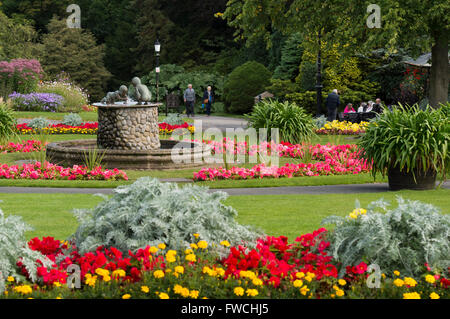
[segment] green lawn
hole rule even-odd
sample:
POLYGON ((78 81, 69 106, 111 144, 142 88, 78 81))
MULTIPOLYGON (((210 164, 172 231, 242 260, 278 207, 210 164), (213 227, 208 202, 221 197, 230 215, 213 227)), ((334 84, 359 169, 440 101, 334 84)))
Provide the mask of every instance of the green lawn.
MULTIPOLYGON (((292 240, 299 235, 320 228, 320 223, 326 216, 337 215, 345 216, 352 210, 356 199, 360 201, 362 207, 366 207, 369 203, 382 197, 395 203, 395 196, 400 195, 408 199, 419 200, 436 205, 445 214, 450 214, 450 190, 446 189, 428 191, 404 191, 383 193, 314 195, 277 195, 255 196, 230 196, 225 203, 235 208, 238 212, 237 221, 242 224, 255 226, 268 234, 276 236, 283 235, 287 236, 292 240)), ((76 219, 72 216, 71 211, 76 208, 86 208, 95 207, 102 199, 96 196, 89 195, 45 194, 0 194, 0 208, 7 214, 21 215, 25 221, 34 227, 34 231, 27 232, 27 238, 48 236, 52 236, 59 239, 65 239, 76 230, 77 224, 76 219)))

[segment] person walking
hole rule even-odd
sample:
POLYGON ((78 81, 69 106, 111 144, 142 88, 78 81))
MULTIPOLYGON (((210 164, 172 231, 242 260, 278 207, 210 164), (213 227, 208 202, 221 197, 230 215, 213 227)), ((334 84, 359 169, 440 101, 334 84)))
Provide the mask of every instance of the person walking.
POLYGON ((212 103, 214 102, 214 94, 211 86, 208 86, 204 93, 203 98, 203 102, 205 106, 207 116, 210 116, 212 103))
POLYGON ((334 89, 328 96, 326 100, 326 104, 327 108, 328 116, 327 120, 330 122, 336 120, 337 112, 338 108, 340 104, 340 100, 337 89, 334 89))
POLYGON ((196 98, 195 91, 192 87, 192 84, 189 84, 187 89, 185 90, 184 95, 184 100, 186 107, 186 113, 189 118, 192 114, 192 117, 194 117, 194 107, 196 98))

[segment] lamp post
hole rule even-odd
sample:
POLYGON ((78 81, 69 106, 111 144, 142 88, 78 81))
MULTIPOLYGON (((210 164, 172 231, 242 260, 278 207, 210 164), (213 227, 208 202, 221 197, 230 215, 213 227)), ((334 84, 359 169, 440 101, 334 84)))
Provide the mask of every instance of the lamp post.
MULTIPOLYGON (((159 76, 160 70, 159 59, 160 55, 161 45, 158 39, 156 39, 156 41, 154 45, 156 57, 156 70, 155 68, 156 74, 156 101, 158 104, 159 100, 159 76)), ((166 117, 168 112, 167 108, 167 104, 166 106, 166 117)))
POLYGON ((317 98, 317 117, 320 117, 322 112, 322 90, 323 86, 322 84, 321 63, 321 32, 319 28, 318 39, 318 46, 317 67, 317 80, 316 84, 317 98))

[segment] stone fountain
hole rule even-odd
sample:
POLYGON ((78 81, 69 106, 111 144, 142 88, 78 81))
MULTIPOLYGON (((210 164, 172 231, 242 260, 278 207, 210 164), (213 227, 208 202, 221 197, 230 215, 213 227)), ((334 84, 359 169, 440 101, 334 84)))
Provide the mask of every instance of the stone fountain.
POLYGON ((151 103, 151 94, 146 86, 142 84, 139 78, 133 78, 132 82, 135 93, 132 100, 128 95, 128 89, 123 84, 118 91, 108 93, 100 103, 94 103, 98 108, 98 120, 99 126, 96 140, 77 140, 52 143, 47 146, 47 159, 55 164, 72 166, 84 164, 86 156, 91 152, 95 151, 103 156, 102 161, 104 167, 108 168, 131 169, 177 169, 202 166, 204 158, 210 156, 211 150, 208 146, 192 142, 182 142, 171 140, 160 140, 159 136, 158 115, 158 108, 162 103, 151 103))

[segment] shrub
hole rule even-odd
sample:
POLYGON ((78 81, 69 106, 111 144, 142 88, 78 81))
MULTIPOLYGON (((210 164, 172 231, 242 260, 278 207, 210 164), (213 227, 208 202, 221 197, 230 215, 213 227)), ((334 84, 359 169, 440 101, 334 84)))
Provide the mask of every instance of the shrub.
POLYGON ((262 101, 255 106, 253 111, 247 118, 249 122, 249 126, 258 129, 267 128, 268 131, 274 128, 278 128, 281 141, 288 142, 295 144, 310 140, 314 133, 314 123, 311 115, 307 114, 304 109, 299 107, 294 103, 273 101, 272 99, 267 101, 262 101))
POLYGON ((58 111, 63 112, 78 112, 82 111, 82 107, 89 103, 89 98, 86 92, 81 88, 75 84, 71 82, 69 78, 63 78, 59 77, 57 80, 50 82, 46 82, 39 84, 36 91, 42 93, 47 93, 56 94, 62 96, 64 101, 58 111))
POLYGON ((63 101, 63 97, 59 95, 50 93, 39 93, 21 94, 15 92, 9 96, 12 100, 13 104, 13 108, 17 111, 21 111, 54 112, 58 111, 62 105, 63 101))
POLYGON ((35 90, 39 81, 43 74, 43 71, 38 60, 18 59, 14 59, 9 62, 5 61, 0 61, 0 96, 6 97, 13 92, 30 93, 35 90))
POLYGON ((43 117, 36 117, 38 118, 33 118, 29 123, 28 121, 27 126, 35 130, 41 130, 44 128, 48 127, 50 124, 49 120, 43 117))
POLYGON ((14 133, 16 121, 12 110, 5 104, 0 101, 0 140, 1 140, 10 136, 14 133))
POLYGON ((450 143, 449 120, 442 111, 432 109, 428 107, 424 110, 420 110, 417 104, 407 109, 400 104, 398 108, 394 108, 392 112, 385 112, 377 117, 376 122, 372 122, 367 128, 366 132, 360 140, 359 144, 365 151, 364 157, 370 161, 373 161, 373 168, 372 172, 374 175, 378 172, 385 174, 387 169, 395 167, 401 170, 406 169, 408 172, 417 170, 425 172, 431 169, 435 170, 442 175, 444 181, 446 169, 449 167, 450 156, 448 147, 450 143))
POLYGON ((172 126, 176 125, 180 125, 184 124, 184 121, 178 114, 174 113, 169 113, 168 116, 163 119, 163 123, 164 123, 168 124, 172 126))
POLYGON ((227 196, 224 192, 208 193, 207 188, 189 185, 179 188, 175 183, 162 183, 155 179, 145 177, 128 186, 122 186, 114 190, 114 195, 91 210, 77 210, 75 215, 79 222, 79 226, 72 238, 81 252, 91 251, 101 245, 108 247, 115 247, 124 252, 132 251, 151 245, 155 246, 162 242, 176 250, 188 248, 194 233, 201 233, 203 239, 218 246, 221 241, 227 240, 231 243, 252 242, 258 237, 258 233, 236 223, 234 219, 238 213, 231 207, 225 206, 222 202, 227 196))
POLYGON ((65 115, 63 119, 62 124, 70 126, 81 126, 83 122, 83 121, 80 115, 74 113, 70 113, 66 115, 65 115))
POLYGON ((270 83, 271 73, 262 64, 252 61, 250 61, 238 67, 230 74, 225 83, 224 90, 224 96, 228 112, 242 114, 251 112, 254 102, 254 97, 263 92, 270 83))
POLYGON ((324 126, 327 122, 327 118, 323 115, 321 115, 321 116, 314 119, 314 121, 316 129, 320 129, 324 127, 324 126))
POLYGON ((24 280, 25 278, 21 270, 25 270, 29 277, 34 283, 37 279, 37 267, 41 266, 35 261, 40 260, 44 267, 51 267, 51 261, 39 252, 31 250, 28 246, 25 240, 24 233, 33 229, 23 222, 22 218, 17 216, 11 216, 5 217, 3 211, 0 209, 0 287, 0 294, 3 294, 4 288, 4 281, 9 275, 19 280, 24 280), (16 267, 19 261, 20 268, 16 267))
POLYGON ((450 216, 439 214, 437 207, 417 201, 404 200, 398 197, 398 207, 388 211, 389 204, 382 200, 371 203, 368 207, 368 211, 357 209, 346 218, 334 216, 323 219, 322 224, 336 224, 335 229, 329 233, 327 238, 330 242, 329 251, 335 260, 345 265, 355 265, 362 261, 378 264, 382 272, 388 274, 396 270, 411 276, 422 274, 426 264, 437 269, 448 271, 450 251, 450 216), (382 209, 383 213, 377 212, 377 209, 382 209))

